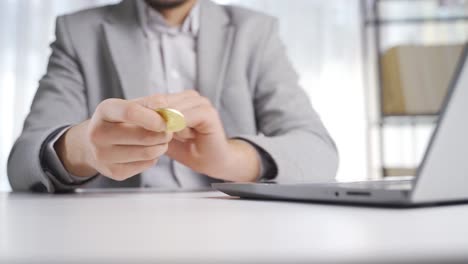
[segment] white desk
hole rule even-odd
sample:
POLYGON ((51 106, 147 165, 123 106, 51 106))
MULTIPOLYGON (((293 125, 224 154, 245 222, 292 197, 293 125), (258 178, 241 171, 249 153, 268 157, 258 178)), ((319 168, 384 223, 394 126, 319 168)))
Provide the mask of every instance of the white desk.
POLYGON ((141 193, 74 194, 70 195, 0 194, 0 263, 186 263, 288 263, 292 262, 343 263, 384 263, 410 262, 433 263, 468 262, 468 205, 413 209, 388 209, 281 202, 230 199, 218 192, 191 193, 141 193))

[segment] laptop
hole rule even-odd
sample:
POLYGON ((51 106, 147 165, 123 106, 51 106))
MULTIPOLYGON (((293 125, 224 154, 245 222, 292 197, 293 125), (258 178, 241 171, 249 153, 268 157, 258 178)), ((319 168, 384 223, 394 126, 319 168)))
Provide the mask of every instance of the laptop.
POLYGON ((284 184, 268 183, 214 183, 211 187, 229 195, 243 198, 289 200, 340 203, 378 205, 401 207, 415 206, 468 201, 468 61, 468 43, 463 50, 441 109, 437 124, 416 174, 412 179, 391 181, 387 180, 352 182, 310 183, 284 184))

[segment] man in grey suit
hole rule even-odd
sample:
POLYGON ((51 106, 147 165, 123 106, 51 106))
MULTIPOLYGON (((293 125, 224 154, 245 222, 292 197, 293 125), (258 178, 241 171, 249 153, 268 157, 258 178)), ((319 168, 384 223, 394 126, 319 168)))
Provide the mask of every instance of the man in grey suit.
POLYGON ((268 180, 283 182, 330 181, 336 174, 338 159, 335 146, 304 92, 298 85, 298 78, 286 55, 283 45, 279 38, 276 19, 266 15, 235 6, 220 6, 208 0, 125 0, 118 4, 83 11, 59 17, 56 24, 56 39, 53 44, 47 72, 41 81, 23 130, 11 152, 8 164, 8 175, 13 190, 60 192, 81 188, 106 187, 202 188, 218 181, 250 182, 268 180), (165 132, 165 122, 153 110, 162 107, 170 107, 184 113, 188 127, 181 132, 173 133, 165 132))

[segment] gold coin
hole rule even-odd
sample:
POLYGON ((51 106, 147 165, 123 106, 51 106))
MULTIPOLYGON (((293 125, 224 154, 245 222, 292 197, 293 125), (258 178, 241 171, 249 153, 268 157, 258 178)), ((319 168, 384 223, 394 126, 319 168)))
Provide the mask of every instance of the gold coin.
POLYGON ((183 130, 186 126, 184 115, 180 112, 174 109, 168 108, 160 108, 155 110, 164 120, 166 124, 166 131, 169 132, 177 132, 183 130))

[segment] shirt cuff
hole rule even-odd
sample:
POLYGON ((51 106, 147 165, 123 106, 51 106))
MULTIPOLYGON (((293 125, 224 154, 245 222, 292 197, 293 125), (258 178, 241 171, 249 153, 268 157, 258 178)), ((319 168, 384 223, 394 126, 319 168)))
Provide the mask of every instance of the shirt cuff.
POLYGON ((277 173, 277 168, 275 163, 269 154, 264 150, 263 149, 252 142, 243 138, 236 138, 244 141, 248 143, 253 146, 256 150, 258 159, 259 159, 260 163, 260 171, 259 176, 256 181, 258 182, 261 181, 270 181, 274 179, 276 177, 277 173))
POLYGON ((66 184, 75 185, 87 182, 87 181, 95 176, 85 177, 79 177, 71 174, 66 170, 56 152, 54 146, 55 144, 62 135, 69 130, 71 126, 66 126, 56 130, 54 133, 55 135, 51 136, 48 142, 45 142, 46 146, 43 153, 42 161, 44 166, 50 173, 49 175, 56 178, 57 180, 66 184))

